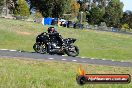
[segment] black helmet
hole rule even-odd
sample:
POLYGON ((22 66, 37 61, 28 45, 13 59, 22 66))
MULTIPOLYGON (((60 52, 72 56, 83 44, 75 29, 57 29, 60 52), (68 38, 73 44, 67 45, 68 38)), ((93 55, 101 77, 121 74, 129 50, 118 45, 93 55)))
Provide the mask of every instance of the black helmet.
POLYGON ((54 27, 49 27, 48 29, 48 33, 54 33, 56 31, 54 27))

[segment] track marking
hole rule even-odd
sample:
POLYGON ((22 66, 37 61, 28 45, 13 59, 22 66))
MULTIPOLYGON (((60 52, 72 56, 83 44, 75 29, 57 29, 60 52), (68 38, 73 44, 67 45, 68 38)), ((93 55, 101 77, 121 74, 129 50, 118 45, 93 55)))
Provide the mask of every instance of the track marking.
POLYGON ((11 51, 18 51, 16 50, 8 50, 11 51))
POLYGON ((47 58, 51 60, 55 58, 47 58))
POLYGON ((121 62, 126 62, 122 60, 121 60, 121 62))
POLYGON ((94 59, 96 58, 92 58, 90 59, 94 59))
POLYGON ((111 60, 114 62, 116 60, 111 60))
POLYGON ((7 51, 16 51, 18 50, 14 50, 4 49, 0 49, 0 50, 7 51))
POLYGON ((7 49, 0 49, 1 50, 9 50, 7 49))
POLYGON ((61 55, 64 56, 68 56, 66 55, 61 55))
POLYGON ((107 59, 103 59, 101 60, 105 60, 107 59))
POLYGON ((64 61, 68 59, 60 59, 64 61))
POLYGON ((87 61, 83 61, 81 62, 85 62, 87 61))
POLYGON ((71 61, 76 62, 78 60, 73 60, 71 61))

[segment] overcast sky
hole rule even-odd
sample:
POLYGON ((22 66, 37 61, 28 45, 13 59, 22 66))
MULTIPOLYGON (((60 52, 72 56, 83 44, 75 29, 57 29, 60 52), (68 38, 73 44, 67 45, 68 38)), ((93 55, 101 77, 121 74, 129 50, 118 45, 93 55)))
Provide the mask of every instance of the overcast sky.
POLYGON ((119 0, 124 3, 123 11, 130 10, 132 11, 132 0, 119 0))

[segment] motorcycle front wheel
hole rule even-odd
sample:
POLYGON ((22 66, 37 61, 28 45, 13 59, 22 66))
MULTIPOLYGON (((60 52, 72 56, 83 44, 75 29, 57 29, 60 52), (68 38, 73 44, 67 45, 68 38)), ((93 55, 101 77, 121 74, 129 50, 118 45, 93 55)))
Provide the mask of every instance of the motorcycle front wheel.
POLYGON ((72 45, 68 46, 68 47, 65 51, 68 56, 72 56, 73 57, 78 56, 79 52, 79 48, 77 46, 72 45))
POLYGON ((41 44, 36 42, 33 46, 33 49, 36 50, 34 51, 38 53, 45 54, 47 52, 47 48, 45 44, 41 44))

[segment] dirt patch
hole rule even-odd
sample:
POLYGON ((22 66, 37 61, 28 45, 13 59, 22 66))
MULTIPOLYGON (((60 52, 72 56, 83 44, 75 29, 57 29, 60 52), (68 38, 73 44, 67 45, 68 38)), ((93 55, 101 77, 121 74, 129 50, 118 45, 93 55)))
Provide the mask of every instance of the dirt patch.
POLYGON ((16 31, 17 34, 26 35, 31 35, 31 33, 27 32, 16 31))

